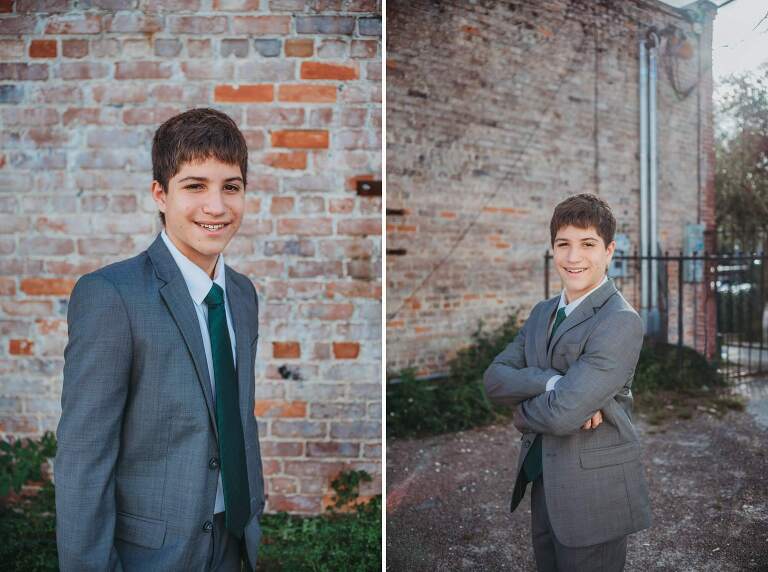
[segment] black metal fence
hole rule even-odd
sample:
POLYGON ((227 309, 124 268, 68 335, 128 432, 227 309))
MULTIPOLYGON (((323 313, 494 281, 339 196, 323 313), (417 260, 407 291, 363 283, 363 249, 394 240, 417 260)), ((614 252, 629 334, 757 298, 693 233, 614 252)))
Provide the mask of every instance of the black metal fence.
MULTIPOLYGON (((646 319, 648 334, 661 342, 676 344, 681 365, 683 346, 691 347, 715 363, 721 372, 731 381, 768 372, 768 293, 766 289, 766 267, 768 256, 764 253, 720 253, 712 254, 665 254, 656 256, 618 255, 613 257, 609 274, 625 297, 646 319), (648 297, 645 306, 642 285, 645 276, 647 290, 656 292, 654 298, 648 297), (651 288, 651 279, 655 275, 655 288, 651 288)), ((546 298, 550 297, 550 283, 558 276, 553 271, 552 254, 548 252, 544 256, 545 268, 544 289, 546 298)))

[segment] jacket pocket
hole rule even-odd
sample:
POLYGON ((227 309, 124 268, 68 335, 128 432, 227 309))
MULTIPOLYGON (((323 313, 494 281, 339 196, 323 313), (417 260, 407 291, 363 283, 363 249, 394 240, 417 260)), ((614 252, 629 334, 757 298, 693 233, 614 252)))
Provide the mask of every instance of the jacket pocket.
POLYGON ((635 442, 631 442, 620 445, 596 449, 584 450, 580 451, 580 462, 583 469, 591 469, 620 464, 628 462, 639 458, 641 449, 639 443, 635 442))
POLYGON ((166 529, 166 522, 133 515, 121 512, 117 512, 116 516, 115 537, 128 542, 149 548, 157 549, 163 545, 166 529))

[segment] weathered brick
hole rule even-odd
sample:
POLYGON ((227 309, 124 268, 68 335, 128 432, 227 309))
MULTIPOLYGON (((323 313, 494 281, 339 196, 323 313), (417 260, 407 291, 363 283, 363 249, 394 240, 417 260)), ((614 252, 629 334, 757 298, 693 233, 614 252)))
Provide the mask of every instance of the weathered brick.
POLYGON ((332 439, 372 439, 381 438, 381 421, 341 421, 339 422, 332 422, 330 434, 332 439))
POLYGON ((134 61, 130 62, 117 62, 115 65, 115 79, 169 79, 172 75, 172 69, 170 64, 161 62, 141 61, 134 61))
POLYGON ((280 342, 274 341, 276 342, 272 342, 273 350, 273 357, 277 359, 296 359, 301 357, 300 346, 299 342, 292 341, 280 342))
POLYGON ((8 352, 12 355, 29 356, 34 355, 34 348, 35 344, 32 340, 24 339, 11 339, 9 342, 8 352))
POLYGON ((331 218, 311 218, 309 219, 279 219, 277 225, 277 231, 279 235, 290 234, 300 236, 326 236, 332 233, 333 224, 331 218))
MULTIPOLYGON (((223 16, 168 16, 168 23, 169 32, 176 34, 219 34, 227 31, 227 18, 223 16)), ((235 33, 243 33, 236 30, 235 33)))
POLYGON ((34 40, 30 43, 29 54, 30 58, 55 58, 57 55, 57 40, 34 40))
POLYGON ((299 126, 304 123, 305 113, 303 108, 280 108, 279 107, 251 107, 247 109, 246 116, 248 125, 253 126, 299 126))
POLYGON ((0 85, 0 103, 11 104, 17 104, 23 101, 25 92, 23 86, 19 85, 0 85))
POLYGON ((262 35, 284 35, 289 34, 291 18, 288 16, 234 16, 232 22, 233 32, 237 34, 262 35))
POLYGON ((304 443, 300 441, 266 441, 266 440, 261 443, 261 453, 264 458, 276 457, 280 458, 291 457, 299 457, 303 456, 304 450, 304 443))
POLYGON ((61 35, 72 34, 99 34, 102 30, 102 23, 100 15, 92 14, 71 14, 69 15, 53 16, 48 19, 45 29, 45 34, 57 34, 61 35))
POLYGON ((364 403, 356 402, 346 402, 344 403, 312 403, 309 417, 313 419, 329 419, 333 418, 342 419, 353 419, 365 417, 366 408, 364 403))
POLYGON ((280 153, 270 153, 264 156, 264 164, 279 169, 302 170, 307 169, 307 153, 303 151, 294 151, 296 152, 280 153))
POLYGON ((354 17, 342 16, 298 16, 296 19, 296 31, 300 34, 331 34, 350 35, 354 33, 356 19, 354 17))
POLYGON ((258 85, 242 85, 238 86, 220 85, 215 87, 214 94, 214 100, 218 102, 250 103, 267 102, 273 101, 274 97, 274 86, 271 84, 262 84, 258 85))
POLYGON ((263 57, 275 57, 280 55, 282 46, 281 40, 275 39, 254 39, 254 47, 257 53, 263 57))
POLYGON ((322 499, 319 497, 311 497, 304 495, 288 495, 270 494, 267 503, 267 507, 270 512, 287 512, 294 513, 313 514, 321 512, 322 508, 322 499))
POLYGON ((218 61, 214 63, 208 62, 186 62, 182 63, 181 67, 184 74, 187 79, 196 80, 228 80, 232 78, 233 74, 233 67, 232 62, 218 61))
POLYGON ((68 296, 71 292, 74 286, 75 281, 73 279, 55 278, 26 278, 21 281, 21 290, 26 294, 32 296, 68 296))
POLYGON ((319 103, 336 102, 337 87, 332 85, 308 84, 286 84, 279 86, 278 93, 278 100, 288 102, 315 103, 319 103))
POLYGON ((182 48, 182 44, 178 39, 172 38, 160 38, 155 40, 155 55, 162 57, 175 57, 179 55, 182 48))
POLYGON ((340 80, 342 81, 358 79, 359 73, 357 66, 340 64, 335 64, 320 62, 310 62, 306 61, 301 63, 301 78, 312 80, 317 79, 326 80, 340 80))
POLYGON ((64 57, 78 59, 87 56, 89 52, 89 44, 87 40, 75 39, 62 40, 62 54, 64 57))
POLYGON ((301 58, 312 57, 314 53, 314 39, 287 39, 285 42, 285 56, 290 57, 297 57, 301 58))
POLYGON ((306 417, 307 407, 307 403, 303 401, 294 401, 288 402, 280 400, 257 400, 255 404, 254 414, 258 417, 302 418, 306 417))
POLYGON ((249 44, 247 39, 222 39, 220 46, 220 55, 225 58, 231 55, 240 58, 248 57, 249 48, 249 44))
MULTIPOLYGON (((0 39, 0 60, 11 60, 23 58, 25 51, 25 45, 23 41, 15 39, 0 39)), ((4 24, 7 20, 3 20, 4 24)))
POLYGON ((344 39, 334 38, 324 38, 320 40, 317 51, 318 57, 326 59, 342 59, 347 57, 349 45, 348 41, 344 39))
POLYGON ((333 354, 336 359, 355 359, 358 357, 360 350, 360 345, 356 342, 333 342, 333 354))
POLYGON ((196 58, 209 58, 213 56, 212 47, 212 43, 210 39, 187 39, 187 53, 189 57, 196 58))
POLYGON ((381 36, 381 18, 360 18, 358 21, 358 26, 360 35, 367 36, 381 36))
POLYGON ((112 84, 113 85, 97 85, 92 88, 92 93, 94 101, 104 104, 122 104, 131 103, 136 104, 146 102, 148 97, 146 86, 129 84, 124 86, 112 84))
POLYGON ((69 2, 66 0, 15 0, 15 11, 19 13, 35 12, 44 13, 67 12, 68 8, 69 2))
POLYGON ((360 444, 356 442, 322 441, 309 441, 307 444, 307 457, 359 457, 360 444))
POLYGON ((350 318, 354 312, 354 306, 348 303, 330 304, 314 303, 316 304, 302 304, 299 308, 300 314, 304 317, 309 319, 330 320, 345 320, 350 318))
POLYGON ((350 47, 350 54, 352 58, 365 59, 371 59, 377 57, 379 41, 374 40, 352 40, 350 47))
POLYGON ((43 236, 35 236, 28 238, 21 238, 19 242, 19 251, 21 254, 34 255, 66 255, 74 252, 74 244, 72 240, 67 238, 54 238, 43 236))
POLYGON ((381 218, 371 218, 369 219, 361 219, 343 220, 339 222, 338 230, 340 234, 360 236, 381 234, 381 218))
POLYGON ((34 33, 37 21, 36 16, 13 16, 11 17, 4 17, 2 20, 2 28, 3 34, 12 35, 34 33))
POLYGON ((9 80, 36 81, 48 79, 48 65, 40 63, 31 64, 21 63, 0 63, 0 80, 9 80))
POLYGON ((94 62, 62 62, 59 66, 59 78, 66 80, 99 79, 106 78, 109 74, 109 67, 106 63, 94 62))
POLYGON ((259 8, 260 0, 213 0, 213 10, 246 12, 249 11, 257 11, 259 8))
POLYGON ((316 149, 328 148, 329 144, 329 131, 307 130, 286 130, 284 131, 274 131, 271 135, 271 143, 273 147, 316 149))
POLYGON ((314 421, 300 421, 277 419, 271 423, 271 434, 278 437, 297 438, 318 438, 327 436, 328 427, 327 423, 314 421))

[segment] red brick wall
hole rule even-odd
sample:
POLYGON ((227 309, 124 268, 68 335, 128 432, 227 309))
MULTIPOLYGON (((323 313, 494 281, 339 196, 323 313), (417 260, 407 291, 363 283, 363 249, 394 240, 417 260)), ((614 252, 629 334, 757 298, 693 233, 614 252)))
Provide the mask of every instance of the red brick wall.
MULTIPOLYGON (((673 57, 674 73, 681 91, 696 83, 699 63, 703 72, 699 103, 695 91, 687 97, 676 96, 662 60, 658 90, 659 197, 659 233, 662 249, 680 250, 685 223, 714 224, 711 83, 711 12, 705 11, 700 42, 691 22, 658 1, 602 2, 564 0, 457 3, 393 0, 387 4, 387 249, 402 253, 387 257, 387 369, 394 371, 414 366, 423 374, 443 371, 456 350, 471 342, 470 336, 481 320, 490 328, 500 324, 515 307, 523 318, 544 295, 544 254, 549 248, 549 222, 556 203, 577 192, 594 192, 611 204, 621 232, 629 235, 633 249, 639 246, 639 133, 638 40, 651 27, 684 32, 688 43, 673 57), (697 148, 699 121, 701 125, 701 154, 697 148), (697 167, 700 159, 702 178, 698 182, 697 167)), ((551 296, 561 287, 554 272, 550 284, 551 296)), ((691 330, 685 340, 694 343, 691 330)))
POLYGON ((381 14, 376 0, 177 0, 169 3, 155 0, 20 0, 0 2, 0 383, 0 437, 34 435, 57 426, 66 330, 67 297, 79 275, 146 249, 160 229, 151 195, 151 135, 163 120, 190 107, 212 106, 227 112, 241 126, 250 148, 247 214, 238 236, 226 250, 227 263, 251 276, 261 296, 262 310, 256 389, 270 510, 320 512, 330 479, 344 468, 366 469, 377 477, 363 494, 378 492, 381 472, 380 197, 359 197, 354 190, 356 177, 381 178, 381 14))

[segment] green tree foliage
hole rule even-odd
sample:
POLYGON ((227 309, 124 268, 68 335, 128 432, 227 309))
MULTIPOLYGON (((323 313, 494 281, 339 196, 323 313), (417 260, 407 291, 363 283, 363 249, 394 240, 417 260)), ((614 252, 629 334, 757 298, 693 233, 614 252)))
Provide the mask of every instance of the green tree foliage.
POLYGON ((743 251, 757 250, 761 247, 767 251, 768 223, 768 65, 764 65, 756 71, 731 76, 719 86, 716 110, 716 174, 715 179, 717 223, 731 238, 732 244, 722 245, 728 247, 738 247, 743 251))

